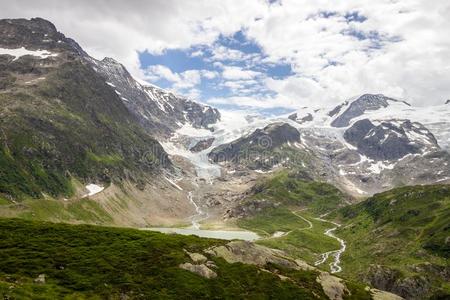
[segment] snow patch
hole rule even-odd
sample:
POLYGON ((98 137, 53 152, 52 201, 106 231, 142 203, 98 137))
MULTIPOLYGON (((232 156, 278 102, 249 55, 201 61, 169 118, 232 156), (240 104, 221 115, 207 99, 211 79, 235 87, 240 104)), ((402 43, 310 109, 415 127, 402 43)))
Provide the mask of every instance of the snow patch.
POLYGON ((177 184, 172 180, 166 177, 164 178, 175 187, 181 191, 183 191, 183 189, 177 184))
POLYGON ((39 57, 42 59, 48 58, 49 57, 53 57, 58 55, 57 53, 53 53, 46 50, 28 50, 23 47, 15 49, 12 49, 0 48, 0 55, 9 55, 14 56, 13 62, 14 61, 23 56, 29 55, 37 57, 39 57))
POLYGON ((388 169, 390 170, 394 168, 395 164, 395 163, 390 164, 386 164, 382 161, 377 161, 379 162, 373 163, 367 169, 376 174, 380 174, 383 170, 388 169))
POLYGON ((89 184, 84 187, 87 189, 88 193, 81 198, 83 198, 87 197, 92 196, 101 192, 104 190, 104 187, 94 184, 89 184))

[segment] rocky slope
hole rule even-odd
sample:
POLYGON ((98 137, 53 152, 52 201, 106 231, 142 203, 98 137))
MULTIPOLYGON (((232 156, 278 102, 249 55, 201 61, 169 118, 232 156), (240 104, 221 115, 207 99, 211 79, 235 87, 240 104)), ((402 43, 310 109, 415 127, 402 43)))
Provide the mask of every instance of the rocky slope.
POLYGON ((1 169, 0 192, 4 197, 12 200, 27 196, 39 198, 46 194, 54 196, 71 196, 74 192, 74 187, 71 183, 72 178, 84 182, 98 182, 107 183, 127 179, 138 182, 143 175, 158 172, 165 168, 171 168, 166 154, 158 142, 144 131, 113 90, 105 83, 104 78, 87 65, 83 58, 84 54, 76 43, 57 32, 52 24, 41 19, 34 19, 30 21, 20 20, 0 20, 0 49, 15 49, 12 55, 0 53, 2 87, 0 91, 1 139, 0 153, 1 169), (32 55, 20 55, 20 47, 25 47, 32 55), (39 55, 39 51, 45 51, 47 55, 39 55))
MULTIPOLYGON (((380 94, 376 95, 370 94, 365 94, 352 101, 348 101, 343 103, 342 105, 338 106, 328 113, 329 117, 333 117, 337 115, 331 123, 331 126, 336 127, 345 127, 349 126, 351 120, 362 115, 367 111, 375 111, 381 108, 385 108, 389 106, 390 102, 395 102, 399 103, 400 101, 385 96, 380 94)), ((401 103, 405 105, 410 106, 406 101, 401 103)))
POLYGON ((212 162, 226 161, 222 165, 227 171, 243 168, 254 170, 272 171, 276 168, 281 167, 304 169, 316 180, 327 181, 356 196, 371 194, 401 185, 422 184, 450 181, 450 156, 446 150, 450 139, 450 109, 444 107, 416 108, 405 102, 379 95, 367 94, 347 101, 332 109, 311 109, 305 108, 293 114, 259 123, 259 127, 249 124, 250 133, 229 143, 219 145, 210 150, 209 156, 212 162), (271 146, 266 149, 259 147, 258 139, 265 129, 280 123, 285 123, 276 134, 264 136, 264 141, 271 146), (296 129, 300 135, 298 139, 284 140, 284 146, 280 147, 279 138, 290 134, 291 128, 296 129))
POLYGON ((439 150, 439 146, 433 134, 420 123, 412 123, 408 120, 401 120, 383 121, 378 125, 374 125, 369 119, 364 119, 354 123, 350 128, 345 131, 344 138, 348 143, 356 147, 361 154, 375 160, 397 160, 409 155, 421 154, 434 151, 439 150))
POLYGON ((185 125, 189 125, 195 128, 206 128, 220 120, 220 114, 218 110, 209 106, 205 106, 154 86, 148 85, 143 85, 134 79, 128 72, 123 65, 111 58, 106 58, 100 61, 87 57, 87 60, 91 62, 94 69, 104 76, 108 85, 112 87, 117 94, 131 113, 139 120, 140 124, 155 136, 162 138, 168 138, 178 129, 185 125))
POLYGON ((272 155, 274 150, 277 149, 286 144, 294 144, 300 142, 300 134, 297 129, 285 123, 275 123, 267 126, 262 129, 258 129, 249 135, 240 138, 228 144, 222 145, 213 149, 209 154, 209 158, 216 163, 220 162, 223 163, 230 163, 238 164, 242 162, 256 162, 255 168, 267 168, 263 165, 268 165, 272 166, 280 163, 283 158, 272 155))

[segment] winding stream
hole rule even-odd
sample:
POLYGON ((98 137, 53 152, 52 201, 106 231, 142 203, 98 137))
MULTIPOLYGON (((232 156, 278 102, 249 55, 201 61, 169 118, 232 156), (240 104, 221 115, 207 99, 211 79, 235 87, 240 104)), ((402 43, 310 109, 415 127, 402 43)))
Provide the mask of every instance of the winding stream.
POLYGON ((188 199, 193 206, 195 207, 196 213, 190 217, 192 225, 191 228, 197 230, 201 229, 200 228, 200 226, 199 222, 208 218, 209 217, 208 213, 203 212, 199 206, 197 205, 193 199, 193 195, 191 190, 188 194, 188 199))
POLYGON ((334 256, 334 260, 329 264, 331 273, 337 273, 342 271, 342 267, 340 265, 341 261, 340 259, 343 252, 345 252, 346 248, 346 244, 344 240, 335 236, 333 232, 341 225, 330 221, 319 218, 314 218, 317 220, 335 225, 335 227, 326 230, 324 233, 326 235, 337 240, 340 243, 341 247, 340 249, 332 251, 329 251, 321 254, 321 259, 315 262, 314 265, 317 266, 322 264, 326 262, 330 256, 334 256))

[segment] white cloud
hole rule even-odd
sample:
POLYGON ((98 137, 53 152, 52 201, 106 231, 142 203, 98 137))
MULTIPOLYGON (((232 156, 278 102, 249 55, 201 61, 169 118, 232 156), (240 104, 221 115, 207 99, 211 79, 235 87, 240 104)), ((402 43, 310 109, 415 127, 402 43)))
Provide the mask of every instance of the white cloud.
POLYGON ((162 78, 162 79, 166 79, 167 81, 176 82, 181 80, 180 76, 179 75, 174 73, 168 68, 162 65, 153 65, 146 68, 145 73, 145 79, 147 79, 151 81, 156 81, 162 78))
POLYGON ((191 57, 200 57, 204 55, 204 52, 202 50, 199 50, 195 51, 191 53, 191 57))
POLYGON ((211 0, 184 1, 174 0, 155 0, 149 1, 141 0, 129 2, 118 0, 77 0, 75 5, 73 1, 65 0, 0 0, 0 18, 29 18, 38 16, 52 21, 59 30, 78 41, 83 48, 96 58, 107 56, 113 57, 126 65, 134 75, 141 76, 137 52, 148 51, 154 53, 159 53, 168 48, 187 48, 192 45, 203 44, 212 44, 220 34, 229 35, 239 30, 246 21, 253 18, 265 9, 266 4, 262 1, 254 0, 249 1, 231 0, 227 1, 211 0))
POLYGON ((336 1, 326 0, 284 0, 279 4, 269 5, 268 1, 258 0, 204 0, 190 1, 164 0, 125 2, 117 0, 110 1, 102 0, 97 1, 79 0, 75 6, 71 0, 22 0, 12 1, 0 0, 1 8, 0 17, 44 17, 55 23, 59 30, 78 41, 87 51, 97 57, 112 56, 125 64, 135 76, 151 78, 164 78, 172 82, 175 88, 195 95, 202 78, 211 79, 222 77, 221 85, 227 85, 245 97, 219 98, 210 100, 217 103, 228 101, 237 105, 261 107, 319 105, 335 103, 357 94, 368 92, 381 93, 407 99, 415 104, 422 105, 439 104, 450 97, 450 2, 446 0, 411 0, 403 1, 381 0, 377 1, 361 0, 336 1), (137 52, 147 50, 155 54, 167 48, 186 49, 193 45, 203 45, 200 51, 192 52, 192 56, 201 57, 206 50, 213 53, 212 66, 222 69, 223 73, 210 73, 200 70, 175 73, 162 66, 157 66, 145 71, 140 70, 137 52), (246 36, 263 48, 264 57, 249 55, 241 51, 222 47, 216 43, 217 37, 230 35, 241 29, 245 31, 246 36), (270 79, 264 74, 256 72, 250 68, 262 62, 278 62, 282 60, 292 64, 294 75, 281 80, 270 79), (269 88, 275 95, 266 96, 245 84, 244 80, 257 80, 260 86, 269 88), (355 12, 367 18, 364 22, 346 21, 345 14, 355 12), (244 61, 244 67, 230 66, 227 61, 244 61), (365 39, 358 39, 355 35, 370 37, 365 39))
POLYGON ((201 71, 197 70, 189 70, 179 73, 174 73, 168 68, 162 65, 152 65, 144 70, 144 75, 147 80, 151 81, 156 82, 161 79, 164 79, 168 81, 172 84, 171 88, 174 92, 178 92, 183 94, 186 96, 190 96, 195 95, 196 97, 200 95, 200 91, 193 88, 201 83, 201 71))
POLYGON ((202 76, 207 79, 213 79, 217 77, 218 75, 218 73, 214 71, 206 70, 202 70, 201 73, 202 76))
POLYGON ((450 95, 450 86, 447 81, 450 76, 450 23, 450 2, 441 0, 431 3, 422 0, 400 1, 296 1, 284 0, 281 6, 272 6, 260 20, 247 25, 247 34, 261 45, 271 61, 285 59, 291 62, 296 75, 279 82, 268 81, 268 86, 278 93, 280 98, 296 97, 299 106, 337 102, 354 95, 367 92, 384 93, 393 96, 407 99, 417 105, 439 104, 450 95), (364 22, 347 22, 344 17, 346 13, 357 11, 368 19, 364 22), (347 32, 357 33, 368 36, 377 31, 381 40, 359 39, 347 32), (329 18, 323 18, 318 15, 319 11, 335 12, 329 18), (377 42, 382 44, 381 49, 372 48, 377 42))
POLYGON ((261 75, 261 73, 250 70, 246 70, 236 66, 225 66, 222 75, 223 78, 229 80, 244 80, 256 78, 257 76, 261 75))

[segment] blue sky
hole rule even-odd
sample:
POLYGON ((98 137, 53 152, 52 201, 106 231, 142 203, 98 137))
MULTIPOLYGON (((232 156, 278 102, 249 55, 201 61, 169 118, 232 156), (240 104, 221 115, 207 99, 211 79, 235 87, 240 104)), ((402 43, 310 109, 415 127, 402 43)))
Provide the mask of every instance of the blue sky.
MULTIPOLYGON (((212 45, 198 45, 185 49, 169 49, 153 55, 147 51, 139 53, 141 68, 145 70, 147 75, 147 80, 156 85, 168 89, 175 89, 178 93, 194 97, 198 100, 207 103, 212 99, 248 95, 248 96, 267 97, 273 96, 274 92, 268 89, 264 83, 265 79, 270 78, 281 80, 293 75, 291 64, 284 60, 275 62, 271 61, 258 44, 247 38, 243 29, 227 36, 221 34, 212 45), (186 84, 187 78, 182 75, 186 74, 195 77, 192 84, 186 84), (180 87, 178 80, 183 82, 180 87)), ((259 112, 268 113, 283 113, 290 110, 280 108, 262 109, 259 112)), ((215 105, 222 108, 233 109, 237 107, 234 103, 215 105)))

